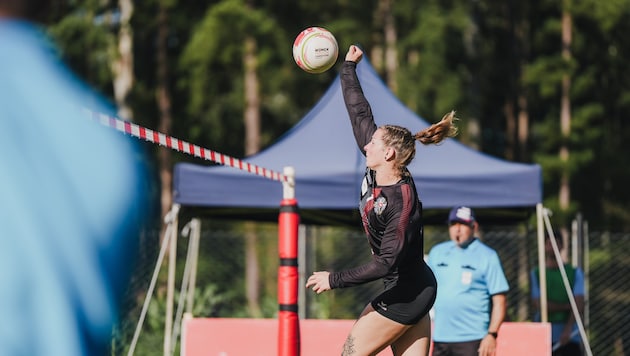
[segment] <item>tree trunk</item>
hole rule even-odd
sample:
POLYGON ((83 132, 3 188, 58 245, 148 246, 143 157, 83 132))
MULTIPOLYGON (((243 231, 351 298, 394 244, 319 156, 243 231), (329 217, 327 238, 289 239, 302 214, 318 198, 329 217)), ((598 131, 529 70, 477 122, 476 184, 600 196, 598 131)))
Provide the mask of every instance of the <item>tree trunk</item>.
MULTIPOLYGON (((168 16, 168 2, 159 0, 157 22, 156 67, 157 67, 156 80, 156 99, 159 115, 158 131, 170 135, 172 126, 171 99, 169 87, 168 37, 169 33, 168 16)), ((170 148, 160 147, 158 151, 158 161, 161 185, 161 215, 162 221, 172 206, 172 193, 171 189, 172 181, 172 158, 170 148)), ((169 276, 167 284, 167 302, 165 318, 164 343, 164 355, 170 355, 173 347, 170 342, 170 336, 172 325, 172 305, 169 301, 173 299, 174 287, 174 281, 171 277, 171 268, 176 268, 176 242, 172 241, 167 252, 170 258, 164 260, 169 266, 169 276)), ((165 237, 166 226, 162 223, 160 234, 161 238, 165 237)))
POLYGON ((387 84, 391 91, 395 94, 397 93, 397 52, 396 48, 397 42, 397 35, 394 16, 393 14, 392 7, 394 0, 380 0, 380 6, 383 12, 383 28, 385 44, 385 67, 387 82, 387 84))
POLYGON ((117 55, 112 64, 112 71, 114 76, 113 83, 114 96, 120 118, 128 120, 133 120, 133 112, 128 102, 128 98, 134 82, 133 68, 133 42, 132 29, 130 23, 134 8, 132 0, 119 0, 120 16, 120 26, 118 34, 117 51, 117 55))
POLYGON ((245 41, 245 46, 243 62, 244 66, 244 71, 245 109, 244 113, 245 135, 245 156, 256 154, 260 149, 260 97, 259 82, 257 74, 256 39, 249 37, 245 41))
POLYGON ((392 9, 394 0, 379 0, 378 6, 374 14, 374 28, 378 29, 382 28, 382 32, 377 30, 374 34, 375 39, 371 55, 372 65, 378 72, 383 74, 385 80, 390 90, 395 93, 397 92, 397 71, 398 65, 396 44, 397 46, 397 33, 395 24, 395 20, 392 9))
MULTIPOLYGON (((245 156, 256 154, 260 149, 260 96, 259 81, 257 73, 258 65, 256 54, 257 48, 256 40, 252 37, 246 37, 244 45, 243 63, 244 71, 244 87, 245 107, 244 114, 245 136, 245 156)), ((258 255, 257 253, 258 237, 254 223, 246 223, 245 227, 246 251, 245 255, 246 275, 246 294, 249 310, 252 317, 261 317, 262 313, 260 305, 260 280, 258 255)), ((248 7, 253 8, 253 1, 248 1, 248 7)))
MULTIPOLYGON (((513 39, 516 45, 514 58, 515 68, 515 73, 516 120, 515 125, 516 141, 514 149, 514 159, 521 162, 528 162, 529 156, 527 151, 529 136, 529 119, 528 104, 523 75, 527 62, 529 50, 529 41, 527 35, 529 26, 528 17, 525 12, 523 6, 518 7, 514 2, 510 2, 511 12, 511 17, 513 20, 513 39)), ((527 320, 530 314, 530 310, 531 304, 527 286, 529 285, 529 273, 531 269, 529 254, 531 242, 528 238, 529 234, 529 228, 519 240, 518 259, 519 272, 518 277, 519 296, 518 300, 517 313, 518 320, 527 320)))
MULTIPOLYGON (((560 150, 560 158, 566 167, 569 157, 569 149, 567 145, 567 141, 571 133, 570 89, 571 81, 569 74, 564 74, 562 78, 561 110, 560 117, 560 122, 561 134, 563 141, 560 150)), ((562 18, 562 59, 568 62, 571 58, 571 53, 570 49, 571 43, 571 37, 572 23, 571 15, 567 9, 563 9, 562 18)), ((568 173, 565 169, 562 174, 560 192, 559 196, 561 209, 566 210, 569 206, 570 198, 569 177, 568 173)))
POLYGON ((522 7, 511 11, 518 17, 515 21, 514 40, 516 44, 516 48, 515 61, 517 66, 516 79, 516 98, 517 108, 515 160, 522 162, 529 162, 530 156, 528 151, 529 129, 529 118, 527 94, 525 89, 523 73, 527 64, 527 60, 529 52, 529 40, 526 34, 529 33, 529 23, 522 7))
POLYGON ((529 161, 529 156, 528 147, 527 143, 529 139, 529 122, 528 103, 526 95, 521 88, 518 99, 519 108, 518 117, 518 154, 517 159, 522 162, 526 162, 529 161))
POLYGON ((515 160, 515 141, 517 126, 516 121, 517 121, 516 117, 514 113, 514 103, 510 95, 504 104, 504 113, 506 120, 506 146, 504 152, 505 158, 509 160, 515 160))
POLYGON ((480 35, 479 25, 480 19, 480 12, 476 3, 472 1, 471 16, 471 25, 467 30, 464 38, 466 54, 467 56, 471 75, 468 89, 470 98, 470 113, 466 119, 467 123, 466 128, 466 135, 462 135, 462 141, 475 150, 481 150, 482 146, 482 139, 481 135, 482 127, 480 116, 481 105, 479 79, 480 65, 479 67, 480 56, 478 51, 479 47, 480 35))
MULTIPOLYGON (((569 74, 565 73, 562 78, 561 110, 560 117, 560 122, 562 142, 559 154, 561 160, 563 164, 563 169, 561 174, 559 194, 559 204, 561 211, 568 211, 570 202, 570 173, 568 169, 569 153, 568 140, 571 134, 571 119, 570 96, 571 79, 569 74)), ((572 17, 569 8, 569 4, 570 0, 563 1, 562 24, 562 57, 564 61, 568 63, 571 58, 572 28, 572 17)), ((567 240, 569 234, 565 224, 561 229, 565 242, 563 246, 568 247, 567 240)), ((566 262, 567 252, 568 248, 564 248, 563 255, 566 262)))
MULTIPOLYGON (((169 32, 167 6, 162 2, 160 2, 157 21, 157 50, 156 59, 157 71, 156 100, 159 112, 159 116, 158 131, 168 135, 171 133, 172 124, 171 101, 171 95, 169 89, 169 69, 167 49, 168 45, 168 34, 169 32)), ((172 181, 172 158, 170 150, 164 147, 160 147, 158 154, 158 161, 161 185, 161 216, 163 219, 170 209, 172 204, 172 193, 171 189, 172 181)), ((162 237, 165 229, 163 225, 161 232, 162 237)))

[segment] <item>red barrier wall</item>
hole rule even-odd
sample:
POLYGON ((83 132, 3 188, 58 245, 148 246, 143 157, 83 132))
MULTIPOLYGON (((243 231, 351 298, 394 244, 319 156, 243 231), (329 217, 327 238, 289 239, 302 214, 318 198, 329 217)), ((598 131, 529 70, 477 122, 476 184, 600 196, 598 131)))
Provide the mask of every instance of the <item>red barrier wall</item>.
MULTIPOLYGON (((193 318, 184 320, 182 339, 182 356, 275 356, 279 355, 277 348, 278 320, 274 319, 205 318, 193 318)), ((527 356, 534 355, 541 356, 550 355, 551 345, 550 327, 548 323, 506 322, 501 326, 497 349, 497 356, 527 356)), ((338 355, 347 335, 355 320, 334 320, 300 319, 301 348, 301 356, 338 355)), ((391 356, 392 352, 388 349, 379 354, 379 356, 391 356)))

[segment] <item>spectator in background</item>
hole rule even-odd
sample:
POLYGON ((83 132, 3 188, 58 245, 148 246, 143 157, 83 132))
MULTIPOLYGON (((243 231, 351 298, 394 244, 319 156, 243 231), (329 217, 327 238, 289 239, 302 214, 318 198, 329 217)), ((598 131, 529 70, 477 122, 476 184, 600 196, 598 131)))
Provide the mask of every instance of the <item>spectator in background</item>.
POLYGON ((119 298, 126 287, 136 251, 138 231, 143 222, 142 205, 145 201, 145 175, 132 139, 90 120, 83 110, 89 109, 113 115, 115 110, 100 97, 95 95, 60 62, 51 43, 33 19, 31 9, 44 14, 51 1, 19 0, 0 0, 0 143, 0 226, 2 230, 0 237, 0 355, 44 355, 65 356, 106 354, 117 316, 119 298))
MULTIPOLYGON (((545 238, 545 268, 547 296, 547 303, 548 319, 552 327, 553 356, 582 356, 581 340, 576 321, 565 286, 558 262, 554 253, 553 246, 548 234, 545 238)), ((584 301, 584 275, 580 267, 574 267, 569 264, 564 264, 564 269, 579 312, 583 315, 584 301)), ((531 290, 532 304, 537 312, 535 320, 540 321, 540 296, 539 269, 535 268, 531 273, 531 290)), ((556 239, 559 252, 563 246, 562 238, 556 239)), ((561 236, 555 233, 554 236, 561 236)))
POLYGON ((474 236, 478 226, 473 210, 468 207, 459 206, 452 209, 448 218, 450 241, 439 243, 431 249, 428 256, 428 263, 434 272, 438 283, 437 297, 434 307, 433 356, 465 356, 479 355, 486 356, 495 354, 497 338, 506 314, 506 294, 509 288, 498 254, 491 248, 474 236))

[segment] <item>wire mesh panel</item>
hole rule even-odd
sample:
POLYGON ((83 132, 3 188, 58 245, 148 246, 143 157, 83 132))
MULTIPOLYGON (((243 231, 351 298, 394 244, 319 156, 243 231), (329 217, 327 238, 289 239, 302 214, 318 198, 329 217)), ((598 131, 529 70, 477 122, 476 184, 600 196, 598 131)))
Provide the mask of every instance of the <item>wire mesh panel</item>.
POLYGON ((630 355, 630 257, 628 253, 630 249, 630 234, 593 232, 589 234, 588 243, 588 262, 585 267, 587 296, 585 320, 593 355, 630 355))
MULTIPOLYGON (((203 220, 193 310, 194 317, 220 317, 275 318, 277 314, 278 231, 275 223, 232 222, 203 220)), ((580 244, 581 263, 585 273, 586 287, 586 312, 583 318, 593 355, 630 355, 630 258, 627 252, 630 246, 630 234, 591 232, 580 244)), ((511 288, 507 297, 509 321, 533 321, 534 311, 531 306, 529 272, 538 265, 536 229, 520 226, 482 226, 479 237, 498 252, 511 288)), ((360 228, 308 226, 301 228, 299 260, 300 284, 315 270, 340 270, 357 266, 369 260, 371 255, 366 238, 360 228)), ((135 273, 122 305, 120 325, 114 330, 111 355, 125 355, 139 316, 160 247, 158 232, 150 232, 143 235, 135 273)), ((383 288, 382 281, 375 281, 365 285, 331 291, 318 295, 300 285, 300 318, 327 319, 355 319, 371 298, 383 288)), ((166 283, 166 268, 161 268, 159 281, 150 305, 148 315, 134 355, 154 355, 162 352, 164 326, 166 283)), ((447 226, 428 226, 425 231, 425 254, 435 244, 449 239, 447 226)), ((188 242, 186 238, 179 238, 176 288, 180 288, 186 260, 188 242)))

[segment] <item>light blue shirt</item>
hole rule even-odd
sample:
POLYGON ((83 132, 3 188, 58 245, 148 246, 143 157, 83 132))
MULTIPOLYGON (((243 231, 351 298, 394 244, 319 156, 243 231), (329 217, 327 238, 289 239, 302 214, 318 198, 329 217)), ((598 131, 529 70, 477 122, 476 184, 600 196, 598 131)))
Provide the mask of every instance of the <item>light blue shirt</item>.
POLYGON ((437 342, 464 342, 482 339, 488 332, 491 308, 491 298, 494 294, 505 293, 510 289, 501 264, 500 259, 495 251, 477 239, 464 248, 460 248, 452 241, 443 242, 433 247, 428 255, 428 263, 435 275, 438 283, 437 296, 434 306, 434 322, 433 339, 437 342))
POLYGON ((13 20, 0 19, 0 228, 0 355, 61 355, 66 356, 102 354, 111 336, 117 313, 117 299, 125 287, 136 251, 136 230, 143 219, 141 213, 146 182, 138 161, 139 155, 132 145, 131 138, 90 120, 83 110, 87 108, 112 114, 112 110, 103 100, 96 96, 61 63, 44 35, 30 23, 13 20))

